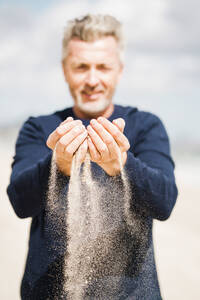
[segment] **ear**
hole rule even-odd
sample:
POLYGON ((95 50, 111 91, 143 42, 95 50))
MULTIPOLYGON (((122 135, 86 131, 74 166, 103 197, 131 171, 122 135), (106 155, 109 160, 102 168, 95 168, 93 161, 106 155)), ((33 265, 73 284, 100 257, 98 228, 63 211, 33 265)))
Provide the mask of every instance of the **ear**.
POLYGON ((123 73, 124 68, 124 64, 121 62, 120 63, 118 76, 117 81, 118 83, 119 81, 120 80, 123 73))
POLYGON ((67 70, 66 63, 65 61, 62 61, 62 67, 65 79, 66 82, 68 82, 67 78, 68 78, 67 74, 67 70))

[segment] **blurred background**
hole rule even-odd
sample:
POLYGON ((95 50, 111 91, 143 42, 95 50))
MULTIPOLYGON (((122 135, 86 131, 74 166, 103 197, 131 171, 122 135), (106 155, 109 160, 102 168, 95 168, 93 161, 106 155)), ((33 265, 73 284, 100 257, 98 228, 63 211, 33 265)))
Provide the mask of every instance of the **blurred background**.
POLYGON ((119 104, 136 106, 140 109, 152 112, 158 115, 164 123, 171 141, 171 150, 176 166, 176 177, 179 190, 179 195, 176 206, 169 220, 162 222, 155 221, 154 236, 157 265, 162 294, 165 300, 190 299, 200 299, 199 279, 200 275, 200 242, 199 238, 200 228, 199 212, 200 208, 200 116, 200 28, 199 13, 200 5, 198 0, 149 0, 82 0, 78 1, 48 0, 39 1, 29 0, 0 0, 0 163, 0 177, 1 181, 0 192, 1 201, 0 218, 1 245, 0 252, 0 299, 9 300, 19 299, 19 290, 20 282, 23 272, 27 248, 30 220, 21 220, 16 217, 12 209, 6 194, 15 142, 19 129, 28 117, 51 113, 73 104, 63 77, 61 66, 61 45, 63 30, 68 20, 89 13, 107 13, 116 16, 123 24, 127 42, 124 74, 115 96, 114 102, 119 104))

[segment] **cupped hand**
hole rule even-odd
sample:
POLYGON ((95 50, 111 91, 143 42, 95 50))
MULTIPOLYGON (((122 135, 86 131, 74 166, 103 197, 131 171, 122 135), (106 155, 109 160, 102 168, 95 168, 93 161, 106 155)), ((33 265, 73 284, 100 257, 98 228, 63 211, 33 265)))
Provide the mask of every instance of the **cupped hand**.
POLYGON ((49 148, 55 151, 55 157, 57 165, 60 171, 65 175, 70 176, 72 160, 75 153, 79 147, 81 147, 80 152, 81 154, 79 158, 82 161, 84 161, 87 152, 88 146, 87 139, 88 133, 85 127, 80 120, 75 120, 74 121, 72 117, 68 117, 65 121, 60 124, 49 136, 46 143, 49 148))
POLYGON ((100 117, 96 120, 91 120, 90 124, 87 128, 88 134, 88 146, 91 158, 92 161, 96 162, 99 166, 103 168, 106 173, 111 176, 114 176, 120 173, 121 170, 125 164, 127 159, 127 152, 130 147, 129 141, 123 133, 125 125, 125 121, 121 118, 117 119, 112 122, 103 117, 100 117))

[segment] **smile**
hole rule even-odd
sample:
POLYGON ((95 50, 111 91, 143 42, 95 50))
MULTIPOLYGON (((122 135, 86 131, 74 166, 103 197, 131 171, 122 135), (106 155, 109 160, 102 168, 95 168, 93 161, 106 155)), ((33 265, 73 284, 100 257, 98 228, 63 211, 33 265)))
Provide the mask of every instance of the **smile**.
POLYGON ((91 93, 83 92, 82 91, 82 95, 88 99, 95 100, 98 98, 99 98, 99 96, 103 93, 100 91, 98 92, 91 93))

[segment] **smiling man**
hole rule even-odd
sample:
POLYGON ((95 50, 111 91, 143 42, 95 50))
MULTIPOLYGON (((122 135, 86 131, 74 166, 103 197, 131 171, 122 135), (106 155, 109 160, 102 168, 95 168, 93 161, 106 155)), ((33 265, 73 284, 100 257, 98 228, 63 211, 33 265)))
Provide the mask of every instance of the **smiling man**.
MULTIPOLYGON (((161 299, 155 264, 152 237, 152 229, 153 219, 164 220, 169 217, 176 200, 177 192, 174 176, 174 165, 170 153, 168 137, 160 119, 153 114, 141 111, 134 107, 125 107, 113 104, 114 93, 123 70, 123 37, 120 23, 113 17, 106 15, 89 15, 69 22, 64 34, 62 63, 65 79, 68 84, 74 102, 74 106, 47 116, 32 117, 27 120, 21 130, 16 145, 16 150, 10 184, 8 188, 8 195, 17 215, 22 218, 31 217, 32 221, 27 262, 21 288, 22 299, 58 299, 57 292, 61 288, 62 280, 59 275, 63 273, 63 247, 57 246, 54 250, 48 251, 54 242, 46 227, 46 194, 48 187, 49 173, 53 149, 60 180, 67 190, 71 174, 72 158, 79 148, 82 156, 80 158, 83 162, 88 151, 94 168, 105 183, 109 180, 118 180, 119 189, 123 189, 120 180, 121 167, 125 169, 131 190, 131 208, 146 231, 147 241, 143 250, 143 259, 139 259, 143 234, 134 241, 132 250, 126 258, 129 262, 122 274, 114 274, 121 277, 119 291, 112 299, 161 299)), ((90 299, 102 299, 97 290, 90 299)), ((107 278, 102 278, 105 283, 107 278)))
POLYGON ((94 117, 101 114, 108 116, 112 113, 113 109, 112 98, 123 67, 119 57, 119 52, 117 42, 111 35, 89 43, 76 39, 71 40, 68 45, 68 54, 65 60, 63 60, 63 67, 66 80, 69 84, 70 90, 75 102, 75 113, 81 116, 81 118, 94 117))

